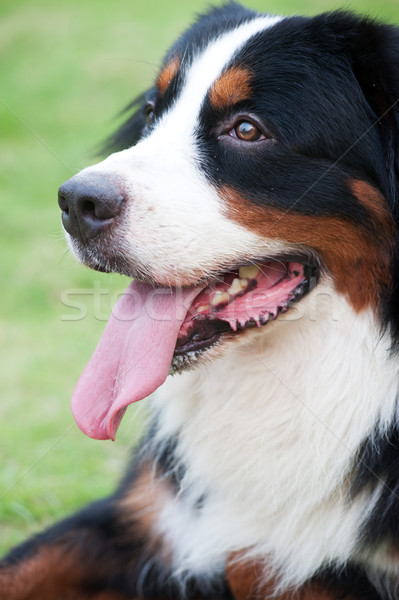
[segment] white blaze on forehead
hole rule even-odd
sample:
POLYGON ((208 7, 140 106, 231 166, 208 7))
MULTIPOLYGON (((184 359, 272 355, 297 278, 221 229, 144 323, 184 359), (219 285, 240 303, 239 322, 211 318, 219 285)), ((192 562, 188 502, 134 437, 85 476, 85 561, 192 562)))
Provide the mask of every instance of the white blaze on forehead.
POLYGON ((294 249, 282 241, 265 239, 226 216, 224 204, 215 188, 208 180, 200 166, 200 152, 195 135, 202 105, 210 88, 235 56, 252 37, 278 23, 283 17, 258 17, 243 24, 211 41, 194 60, 187 72, 183 88, 176 100, 155 125, 151 133, 134 146, 110 156, 102 162, 83 171, 78 177, 99 173, 110 173, 123 183, 129 206, 123 228, 120 229, 118 243, 123 248, 124 262, 140 266, 160 283, 177 285, 184 280, 185 284, 194 283, 205 275, 228 265, 262 256, 275 256, 294 249))
POLYGON ((210 42, 203 53, 198 56, 194 61, 188 72, 181 94, 172 108, 163 118, 159 126, 161 126, 175 116, 179 118, 177 126, 181 125, 186 131, 195 128, 203 101, 210 88, 237 52, 254 36, 280 22, 284 18, 277 16, 264 16, 252 20, 243 24, 210 42))

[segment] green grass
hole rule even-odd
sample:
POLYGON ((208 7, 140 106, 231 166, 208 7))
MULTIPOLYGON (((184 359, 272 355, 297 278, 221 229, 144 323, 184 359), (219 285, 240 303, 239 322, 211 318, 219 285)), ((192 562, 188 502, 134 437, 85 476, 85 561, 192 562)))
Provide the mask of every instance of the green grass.
MULTIPOLYGON (((104 327, 114 292, 126 287, 127 281, 117 276, 103 276, 85 269, 68 256, 62 234, 56 196, 58 185, 93 159, 93 151, 118 123, 113 117, 133 97, 151 83, 163 53, 198 11, 204 10, 209 1, 148 0, 144 2, 74 0, 58 4, 49 0, 3 0, 0 7, 0 228, 2 293, 0 297, 1 394, 0 413, 0 552, 80 505, 111 491, 123 468, 124 463, 142 428, 142 407, 130 407, 115 444, 90 440, 78 431, 70 414, 69 401, 74 385, 104 327), (76 321, 77 312, 63 301, 68 290, 79 291, 74 299, 84 303, 88 315, 76 321), (95 289, 108 290, 97 307, 95 289)), ((310 0, 253 1, 248 5, 263 10, 287 13, 310 13, 339 7, 341 2, 310 0)), ((360 0, 351 2, 350 8, 399 21, 398 0, 360 0)))

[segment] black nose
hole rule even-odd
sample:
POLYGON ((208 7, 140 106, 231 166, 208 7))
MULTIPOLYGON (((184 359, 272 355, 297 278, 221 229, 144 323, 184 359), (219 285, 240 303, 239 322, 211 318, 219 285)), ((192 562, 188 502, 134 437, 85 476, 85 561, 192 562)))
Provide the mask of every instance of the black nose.
POLYGON ((120 186, 110 176, 102 174, 86 174, 82 173, 66 181, 60 188, 58 194, 58 202, 62 212, 62 222, 65 229, 72 237, 85 241, 96 236, 113 223, 114 219, 121 211, 124 199, 120 186))

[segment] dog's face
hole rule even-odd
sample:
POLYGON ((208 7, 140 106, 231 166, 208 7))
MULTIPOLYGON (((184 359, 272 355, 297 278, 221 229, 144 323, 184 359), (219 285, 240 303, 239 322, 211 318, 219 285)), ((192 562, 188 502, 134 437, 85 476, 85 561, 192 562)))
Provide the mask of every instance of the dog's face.
POLYGON ((60 188, 60 204, 69 241, 78 258, 94 269, 119 272, 155 286, 182 287, 187 316, 180 321, 174 354, 175 367, 188 364, 211 349, 276 319, 327 277, 335 293, 342 295, 356 312, 370 308, 391 324, 396 291, 393 282, 395 247, 396 144, 395 139, 397 107, 392 105, 399 87, 388 64, 392 31, 346 15, 331 15, 310 19, 261 16, 231 3, 201 18, 170 50, 153 89, 139 101, 138 110, 113 141, 120 150, 102 162, 81 172, 60 188))

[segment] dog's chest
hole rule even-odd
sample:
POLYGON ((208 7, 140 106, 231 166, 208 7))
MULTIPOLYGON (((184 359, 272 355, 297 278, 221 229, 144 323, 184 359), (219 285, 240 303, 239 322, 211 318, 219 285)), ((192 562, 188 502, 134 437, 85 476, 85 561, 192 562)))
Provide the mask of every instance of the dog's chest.
MULTIPOLYGON (((364 377, 385 354, 385 349, 377 350, 365 338, 358 366, 360 376, 348 373, 348 358, 365 327, 366 316, 352 320, 350 312, 341 309, 338 323, 329 324, 329 335, 315 336, 314 325, 311 344, 307 337, 308 320, 304 319, 288 331, 290 323, 282 322, 265 336, 261 336, 253 343, 232 349, 224 356, 196 371, 170 378, 153 403, 160 419, 157 439, 175 439, 173 459, 180 469, 179 491, 174 500, 163 507, 158 526, 172 549, 176 570, 181 572, 212 573, 222 569, 228 553, 247 548, 271 561, 278 568, 284 565, 284 574, 297 584, 327 560, 343 561, 355 553, 356 535, 366 508, 363 498, 348 504, 348 478, 354 453, 377 417, 375 395, 379 393, 380 377, 364 377), (347 333, 347 348, 338 343, 344 329, 347 333), (348 389, 348 381, 358 381, 357 389, 348 389)), ((393 408, 395 393, 392 389, 392 397, 388 401, 387 412, 393 408)), ((382 376, 390 376, 391 368, 387 365, 382 376)))

